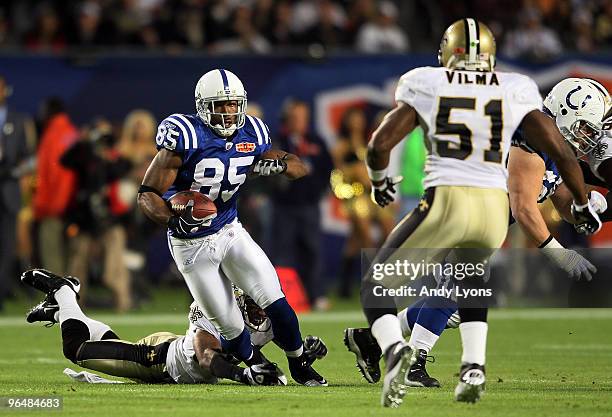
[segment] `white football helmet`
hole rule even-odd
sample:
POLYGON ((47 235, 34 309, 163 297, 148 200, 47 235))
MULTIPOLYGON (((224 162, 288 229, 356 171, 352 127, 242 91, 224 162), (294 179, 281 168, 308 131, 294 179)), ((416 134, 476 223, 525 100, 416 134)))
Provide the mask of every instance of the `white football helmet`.
POLYGON ((603 86, 595 81, 589 79, 573 78, 568 78, 555 85, 544 101, 544 105, 550 112, 555 119, 557 126, 564 137, 580 154, 585 155, 594 150, 605 133, 604 124, 612 103, 609 94, 603 86))
POLYGON ((197 114, 203 122, 218 134, 223 137, 229 137, 238 129, 242 128, 245 123, 245 119, 247 103, 247 94, 241 81, 237 76, 228 70, 220 69, 215 69, 204 74, 198 81, 195 90, 195 101, 197 114), (219 113, 214 111, 215 102, 226 101, 237 101, 238 105, 237 113, 219 113), (229 121, 225 122, 228 116, 236 116, 236 122, 228 125, 229 121), (218 123, 212 124, 212 116, 218 116, 218 123))

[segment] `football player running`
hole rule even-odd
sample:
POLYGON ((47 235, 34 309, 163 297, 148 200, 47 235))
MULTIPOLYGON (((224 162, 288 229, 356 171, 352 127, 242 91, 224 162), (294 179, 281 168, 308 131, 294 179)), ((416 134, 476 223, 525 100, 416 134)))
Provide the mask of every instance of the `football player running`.
POLYGON ((204 74, 199 80, 195 89, 196 114, 173 114, 160 123, 156 139, 158 152, 147 171, 138 195, 138 204, 142 211, 156 223, 167 226, 169 247, 175 262, 195 300, 226 341, 227 350, 248 365, 260 363, 261 359, 253 348, 232 291, 232 283, 241 288, 264 310, 271 323, 277 344, 286 352, 291 375, 296 382, 308 386, 327 385, 327 381, 312 368, 304 350, 297 317, 282 292, 275 269, 264 252, 237 220, 237 202, 240 186, 246 181, 248 172, 262 176, 283 175, 292 180, 307 175, 307 167, 294 155, 279 151, 271 151, 271 141, 268 127, 261 119, 246 115, 247 95, 242 83, 236 75, 224 69, 215 69, 204 74), (194 218, 191 207, 178 216, 166 206, 166 200, 175 193, 184 190, 198 191, 206 195, 215 203, 217 214, 203 219, 194 218))
MULTIPOLYGON (((551 261, 573 278, 590 280, 596 269, 591 263, 576 251, 563 248, 550 233, 537 205, 550 198, 556 208, 566 221, 575 223, 570 209, 572 198, 553 160, 545 153, 535 150, 522 139, 518 130, 514 137, 509 155, 508 172, 508 187, 513 218, 524 231, 551 261)), ((612 186, 612 151, 608 152, 610 143, 609 128, 611 101, 608 92, 601 84, 589 79, 569 78, 555 85, 544 101, 544 112, 555 119, 558 128, 565 138, 588 163, 580 161, 587 184, 603 186, 609 190, 612 186)), ((442 297, 428 297, 418 301, 397 314, 405 337, 410 337, 409 343, 419 354, 407 373, 406 385, 420 387, 440 387, 439 382, 428 374, 426 367, 426 358, 445 328, 458 328, 459 322, 456 302, 442 297)), ((380 349, 367 328, 347 328, 345 332, 345 345, 356 355, 358 367, 368 382, 375 383, 380 379, 379 361, 381 357, 380 349)), ((590 191, 589 200, 603 222, 612 220, 612 214, 605 196, 596 191, 590 191)))
MULTIPOLYGON (((535 83, 529 78, 520 74, 495 72, 495 41, 487 26, 470 18, 457 21, 446 30, 441 43, 439 57, 442 68, 425 67, 412 70, 401 77, 396 92, 397 106, 389 112, 373 135, 368 147, 367 166, 373 186, 373 198, 383 207, 393 201, 395 186, 401 178, 390 178, 387 173, 390 151, 419 123, 427 133, 429 148, 426 166, 425 193, 422 203, 393 230, 374 259, 372 265, 395 262, 401 255, 396 249, 426 249, 427 262, 444 260, 453 248, 472 248, 470 263, 485 263, 491 253, 503 243, 507 232, 509 207, 506 182, 507 171, 505 165, 512 135, 520 127, 526 140, 530 145, 547 153, 556 163, 573 198, 572 210, 579 226, 587 233, 595 233, 602 226, 596 213, 589 203, 581 170, 570 148, 564 141, 553 121, 541 112, 542 101, 535 83)), ((373 335, 382 350, 386 364, 381 403, 389 407, 399 407, 406 392, 406 375, 418 353, 404 340, 393 297, 375 287, 397 285, 373 280, 369 270, 362 281, 362 305, 373 335)), ((487 329, 487 301, 473 297, 459 300, 460 328, 463 350, 459 382, 455 390, 455 400, 473 402, 479 399, 485 383, 485 360, 487 329)), ((476 276, 463 279, 462 285, 479 286, 476 276)))
MULTIPOLYGON (((43 269, 33 269, 22 273, 21 281, 47 294, 46 298, 27 313, 26 320, 30 323, 41 322, 60 323, 64 355, 68 359, 82 367, 110 375, 147 383, 214 384, 220 377, 249 385, 287 385, 287 379, 279 368, 260 353, 263 362, 245 368, 238 366, 235 359, 223 351, 225 341, 214 326, 205 316, 197 304, 192 302, 188 316, 189 326, 183 337, 169 332, 157 332, 141 339, 134 343, 123 340, 106 324, 86 316, 77 303, 80 281, 73 277, 62 277, 43 269)), ((245 322, 249 326, 253 343, 258 351, 275 338, 265 314, 247 295, 237 292, 245 322)), ((325 345, 317 336, 307 336, 304 342, 306 355, 311 363, 324 357, 328 351, 325 345)))

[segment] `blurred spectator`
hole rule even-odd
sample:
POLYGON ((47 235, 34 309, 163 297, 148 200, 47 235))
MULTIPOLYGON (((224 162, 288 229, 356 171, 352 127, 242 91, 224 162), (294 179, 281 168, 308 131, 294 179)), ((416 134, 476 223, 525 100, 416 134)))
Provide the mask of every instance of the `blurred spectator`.
POLYGON ((26 34, 24 45, 30 50, 40 52, 57 52, 63 50, 66 46, 66 40, 61 28, 61 22, 55 10, 48 3, 41 3, 36 13, 36 25, 30 32, 26 34))
POLYGON ((378 5, 377 15, 374 19, 362 26, 358 33, 356 44, 357 49, 362 52, 373 53, 403 52, 409 50, 409 42, 407 36, 397 24, 398 10, 394 3, 387 1, 381 1, 378 5))
POLYGON ((71 36, 69 38, 71 44, 75 46, 84 47, 96 47, 105 45, 107 46, 115 44, 114 36, 115 30, 111 22, 103 17, 101 5, 95 1, 84 1, 78 8, 71 36))
POLYGON ((339 295, 344 298, 349 298, 359 276, 360 266, 360 249, 379 246, 374 241, 372 227, 374 222, 378 223, 383 231, 383 236, 387 236, 394 226, 393 211, 380 209, 370 198, 371 184, 366 170, 365 159, 367 151, 368 133, 368 125, 365 113, 361 108, 355 107, 347 109, 342 118, 338 140, 333 151, 333 157, 336 168, 332 173, 331 179, 332 189, 336 197, 341 199, 351 225, 351 230, 344 247, 343 256, 340 273, 339 295))
POLYGON ((119 198, 119 179, 127 175, 131 169, 131 163, 126 159, 121 157, 115 147, 116 143, 110 124, 99 120, 92 130, 83 138, 68 149, 61 158, 61 163, 76 174, 78 182, 74 201, 69 212, 71 243, 71 251, 69 259, 69 274, 81 278, 81 300, 86 294, 91 248, 97 241, 103 248, 104 255, 102 280, 113 292, 116 304, 116 309, 123 313, 132 307, 131 286, 131 278, 123 257, 127 246, 125 229, 120 221, 122 216, 126 215, 130 209, 119 198))
POLYGON ((547 27, 543 26, 539 11, 533 8, 526 8, 520 13, 518 28, 514 30, 507 35, 503 50, 508 57, 530 59, 536 61, 543 61, 554 57, 562 52, 562 45, 558 36, 553 30, 547 27))
POLYGON ((278 232, 271 235, 275 265, 295 268, 303 282, 309 297, 315 306, 324 304, 327 284, 322 280, 320 268, 321 256, 320 234, 321 226, 319 203, 329 188, 329 178, 332 168, 332 160, 324 142, 309 131, 310 121, 310 109, 307 103, 299 101, 291 101, 286 104, 283 113, 283 127, 275 143, 279 148, 300 157, 308 167, 310 174, 295 181, 279 178, 276 190, 272 193, 274 228, 278 232))
POLYGON ((340 47, 345 43, 345 33, 343 25, 345 18, 338 18, 338 9, 336 4, 329 0, 319 0, 317 3, 317 22, 307 30, 303 36, 304 43, 311 44, 315 43, 323 45, 329 48, 340 47))
POLYGON ((10 24, 3 9, 0 9, 0 47, 7 48, 5 47, 13 46, 14 42, 13 36, 11 32, 10 24))
POLYGON ((32 121, 25 115, 10 110, 7 104, 7 98, 10 94, 10 89, 4 78, 0 75, 0 312, 3 308, 3 302, 10 292, 12 285, 16 280, 13 268, 16 260, 16 238, 17 214, 22 206, 19 179, 32 169, 32 163, 31 156, 35 139, 32 121))
POLYGON ((273 23, 271 27, 269 27, 266 33, 268 38, 275 45, 283 46, 286 47, 296 43, 296 35, 293 30, 292 23, 292 15, 293 11, 289 1, 282 0, 277 3, 273 13, 273 23))
POLYGON ((233 22, 231 26, 232 32, 228 38, 217 42, 213 45, 213 49, 218 52, 230 53, 241 52, 266 53, 270 51, 270 46, 268 41, 257 30, 252 21, 252 13, 250 8, 246 6, 240 6, 235 9, 233 16, 233 22))
MULTIPOLYGON (((157 124, 154 117, 148 110, 137 109, 130 112, 126 117, 124 121, 118 146, 118 151, 121 156, 130 160, 133 168, 130 178, 136 185, 136 190, 142 182, 146 170, 157 153, 153 138, 155 137, 157 124)), ((134 198, 136 197, 136 193, 134 193, 134 198)))
POLYGON ((595 25, 595 38, 597 42, 601 45, 606 45, 608 46, 612 44, 612 0, 606 0, 603 5, 601 14, 596 18, 595 25))
POLYGON ((60 158, 64 153, 78 138, 78 130, 72 123, 65 110, 63 102, 58 98, 50 98, 44 102, 41 111, 43 126, 41 138, 37 153, 37 184, 33 202, 35 218, 38 222, 38 232, 39 254, 42 266, 59 274, 63 274, 67 271, 65 265, 66 257, 64 238, 64 216, 73 196, 76 179, 74 173, 60 165, 60 158))

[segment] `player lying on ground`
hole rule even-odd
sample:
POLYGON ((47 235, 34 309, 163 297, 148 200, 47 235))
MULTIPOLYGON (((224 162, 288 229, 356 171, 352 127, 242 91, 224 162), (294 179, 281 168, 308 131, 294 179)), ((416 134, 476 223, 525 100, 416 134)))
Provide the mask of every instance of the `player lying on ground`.
MULTIPOLYGON (((515 135, 510 152, 508 167, 508 183, 512 215, 522 229, 553 263, 566 272, 570 277, 590 279, 595 270, 594 266, 576 251, 563 248, 552 236, 537 205, 550 198, 556 208, 566 221, 574 223, 570 208, 572 197, 563 181, 555 164, 549 156, 530 147, 519 135, 515 135)), ((544 111, 555 119, 556 125, 565 138, 576 150, 580 158, 586 159, 588 164, 581 160, 585 181, 590 185, 612 189, 612 139, 609 135, 609 122, 612 117, 610 96, 605 88, 593 80, 572 78, 561 81, 553 88, 544 101, 544 111), (571 103, 580 103, 582 107, 571 110, 571 103)), ((458 325, 456 301, 439 297, 429 297, 418 301, 398 314, 405 338, 410 335, 409 344, 419 351, 419 355, 408 373, 407 380, 408 386, 438 387, 440 382, 429 376, 425 368, 425 359, 444 329, 458 325)), ((345 329, 345 344, 357 356, 357 365, 368 382, 375 383, 380 379, 380 351, 368 329, 350 329, 345 329)), ((602 221, 612 220, 612 210, 607 203, 610 193, 605 197, 596 191, 590 191, 590 203, 600 215, 602 221)))
MULTIPOLYGON (((77 302, 80 285, 78 279, 71 277, 61 277, 43 269, 34 269, 22 273, 21 281, 47 294, 46 299, 30 310, 26 318, 29 323, 45 321, 52 323, 60 323, 64 354, 66 358, 82 367, 118 377, 122 377, 149 383, 216 383, 220 377, 249 385, 287 385, 287 379, 279 368, 264 357, 259 349, 275 338, 264 312, 251 300, 243 294, 238 294, 245 321, 251 328, 256 359, 249 361, 247 369, 236 365, 239 361, 223 351, 225 341, 195 302, 190 306, 189 326, 184 336, 163 332, 154 333, 133 343, 122 339, 106 324, 88 317, 81 310, 77 302)), ((311 362, 326 356, 327 348, 319 338, 309 335, 304 342, 306 354, 311 362)))
POLYGON ((232 283, 243 289, 266 313, 271 322, 277 343, 286 353, 292 378, 298 383, 308 386, 325 386, 328 382, 313 369, 305 353, 297 316, 282 292, 276 271, 267 256, 238 221, 237 201, 241 186, 246 180, 249 173, 264 176, 282 175, 290 179, 298 179, 308 173, 308 168, 297 156, 280 151, 271 150, 270 132, 266 124, 258 118, 246 115, 247 97, 243 84, 237 76, 225 69, 215 69, 204 74, 199 80, 195 89, 196 114, 173 114, 160 123, 156 138, 158 152, 147 171, 138 195, 138 205, 145 215, 155 222, 168 227, 168 243, 175 262, 196 302, 226 340, 227 351, 242 360, 251 360, 253 353, 248 332, 232 294, 232 283), (215 217, 203 218, 194 217, 192 207, 179 214, 171 211, 166 202, 173 194, 187 190, 198 191, 214 202, 217 212, 215 217))

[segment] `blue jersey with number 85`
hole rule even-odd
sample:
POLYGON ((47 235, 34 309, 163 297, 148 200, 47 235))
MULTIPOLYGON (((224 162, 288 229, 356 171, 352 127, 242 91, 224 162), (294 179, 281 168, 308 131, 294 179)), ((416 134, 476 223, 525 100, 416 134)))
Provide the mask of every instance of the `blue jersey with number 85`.
POLYGON ((204 124, 197 115, 173 114, 162 121, 159 125, 156 137, 157 150, 166 149, 181 156, 183 163, 178 171, 177 178, 163 197, 166 200, 177 192, 189 190, 198 191, 206 195, 216 204, 217 216, 208 227, 204 227, 186 238, 194 238, 214 234, 237 217, 237 199, 240 186, 245 182, 250 168, 271 146, 269 129, 265 123, 256 117, 248 116, 244 127, 237 130, 231 141, 217 136, 214 131, 204 124))

